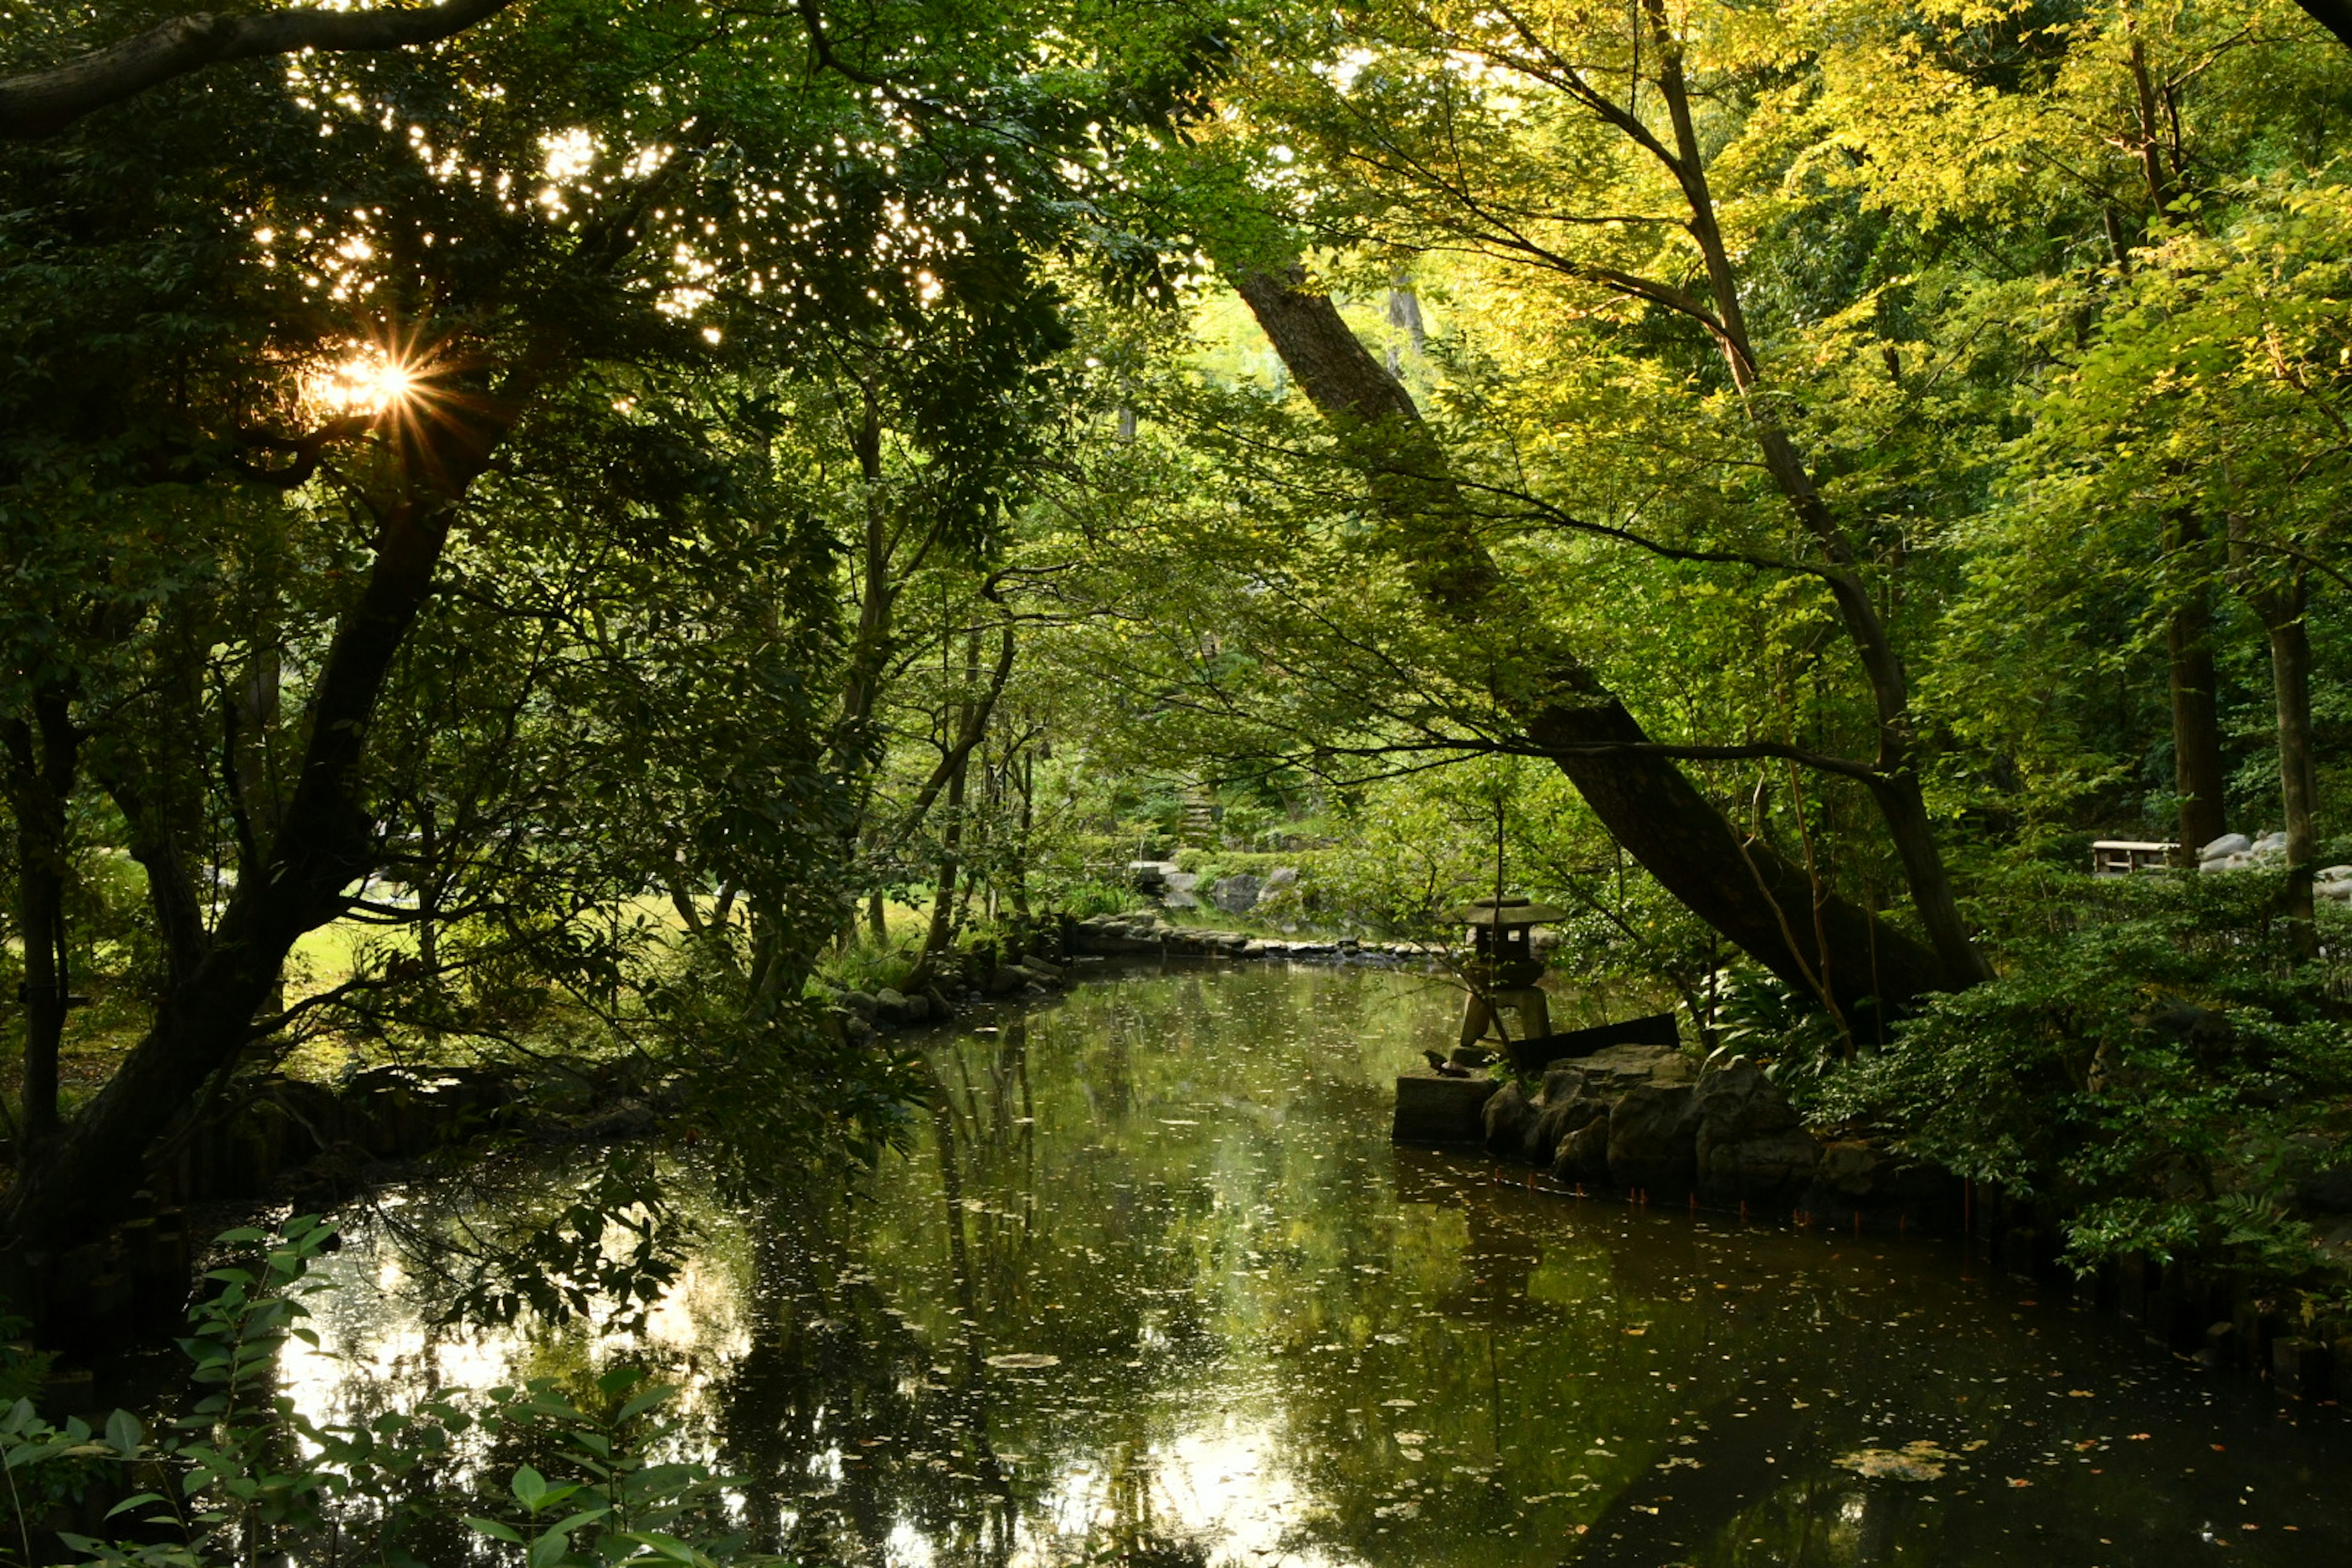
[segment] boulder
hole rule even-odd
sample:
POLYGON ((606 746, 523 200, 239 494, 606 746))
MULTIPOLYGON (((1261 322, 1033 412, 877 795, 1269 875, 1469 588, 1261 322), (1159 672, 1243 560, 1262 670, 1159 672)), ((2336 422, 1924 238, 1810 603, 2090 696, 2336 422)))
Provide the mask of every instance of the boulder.
POLYGON ((1694 1089, 1688 1084, 1651 1084, 1630 1089, 1613 1103, 1609 1119, 1607 1154, 1610 1178, 1621 1185, 1665 1192, 1686 1191, 1695 1181, 1696 1121, 1691 1114, 1694 1089))
POLYGON ((897 990, 886 987, 878 990, 874 995, 875 1016, 878 1022, 893 1025, 902 1025, 919 1020, 919 1015, 915 1012, 913 1004, 909 998, 897 990))
POLYGON ((1280 867, 1270 870, 1264 882, 1260 896, 1278 892, 1296 885, 1300 880, 1300 872, 1297 868, 1280 867))
POLYGON ((2258 856, 2276 852, 2284 852, 2287 844, 2287 837, 2284 831, 2273 831, 2253 841, 2247 852, 2258 856))
POLYGON ((1777 1201, 1801 1190, 1811 1180, 1822 1157, 1821 1146, 1801 1126, 1794 1126, 1733 1138, 1710 1138, 1702 1123, 1696 1156, 1700 1191, 1724 1200, 1777 1201))
POLYGON ((1776 1199, 1810 1180, 1819 1158, 1819 1144, 1801 1129, 1801 1119, 1780 1090, 1744 1057, 1709 1064, 1693 1091, 1691 1114, 1696 1124, 1693 1158, 1701 1192, 1720 1199, 1776 1199))
POLYGON ((1877 1152, 1860 1140, 1843 1140, 1829 1143, 1822 1152, 1819 1168, 1820 1181, 1836 1193, 1850 1199, 1872 1196, 1882 1161, 1877 1152))
POLYGON ((1199 880, 1198 873, 1176 871, 1164 874, 1159 897, 1163 907, 1175 910, 1189 910, 1201 908, 1201 900, 1196 896, 1199 880))
POLYGON ((2250 851, 2253 847, 2253 840, 2242 833, 2229 833, 2201 847, 2199 852, 2200 862, 2250 851))
POLYGON ((2336 865, 2322 868, 2315 873, 2315 881, 2321 883, 2344 883, 2352 886, 2352 865, 2336 865))
POLYGON ((1483 1115, 1486 1145, 1490 1153, 1505 1158, 1521 1158, 1539 1113, 1517 1083, 1507 1083, 1484 1103, 1483 1115))
POLYGON ((877 1008, 877 998, 872 994, 857 990, 853 990, 844 993, 839 1000, 841 1005, 852 1016, 870 1024, 876 1018, 877 1008))
POLYGON ((1531 1164, 1547 1167, 1553 1163, 1559 1146, 1564 1138, 1597 1122, 1605 1122, 1612 1111, 1607 1101, 1579 1094, 1545 1104, 1527 1132, 1521 1155, 1531 1164))
POLYGON ((1565 1184, 1608 1181, 1610 1174, 1608 1150, 1610 1129, 1609 1118, 1605 1115, 1560 1138, 1550 1168, 1553 1178, 1565 1184))
POLYGON ((1733 1057, 1729 1060, 1709 1065, 1699 1077, 1692 1100, 1693 1112, 1698 1120, 1703 1142, 1711 1133, 1717 1140, 1730 1142, 1798 1126, 1801 1120, 1780 1089, 1745 1057, 1733 1057))
POLYGON ((1209 890, 1209 897, 1218 909, 1229 914, 1244 914, 1255 908, 1261 895, 1263 885, 1259 879, 1246 873, 1235 873, 1220 879, 1209 890))

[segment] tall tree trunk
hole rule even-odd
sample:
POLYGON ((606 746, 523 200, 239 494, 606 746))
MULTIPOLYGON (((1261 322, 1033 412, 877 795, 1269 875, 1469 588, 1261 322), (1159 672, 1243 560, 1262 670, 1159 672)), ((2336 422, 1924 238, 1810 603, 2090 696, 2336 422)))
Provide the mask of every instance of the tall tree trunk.
POLYGON ((2317 848, 2315 822, 2315 785, 2311 725, 2311 657, 2305 613, 2306 586, 2299 571, 2289 587, 2257 596, 2256 606, 2263 620, 2269 642, 2275 695, 2277 743, 2286 846, 2287 877, 2284 901, 2293 948, 2302 957, 2317 956, 2313 887, 2317 848))
MULTIPOLYGON (((1835 895, 1822 906, 1818 939, 1811 918, 1816 892, 1807 874, 1767 845, 1744 838, 1672 760, 1654 752, 1640 724, 1570 651, 1553 647, 1530 652, 1529 680, 1505 699, 1531 739, 1545 749, 1620 843, 1677 900, 1729 941, 1795 987, 1833 997, 1848 1016, 1867 997, 1897 1004, 1926 991, 1969 983, 1973 974, 1950 975, 1937 953, 1835 895)), ((1529 627, 1537 623, 1479 541, 1442 454, 1409 395, 1364 348, 1327 298, 1304 292, 1264 273, 1247 272, 1235 284, 1292 374, 1344 440, 1393 537, 1390 547, 1433 613, 1460 626, 1529 627)))
POLYGON ((938 864, 935 890, 921 959, 921 967, 927 971, 940 954, 949 950, 955 933, 955 910, 961 870, 968 759, 958 759, 946 784, 945 801, 946 812, 941 832, 941 851, 938 864))
POLYGON ((2209 576, 2200 559, 2206 539, 2200 523, 2184 513, 2177 515, 2167 527, 2166 557, 2174 579, 2172 606, 2168 618, 2168 678, 2181 864, 2193 870, 2200 848, 2225 834, 2224 765, 2216 698, 2217 674, 2211 639, 2212 621, 2209 576))
POLYGON ((5 729, 11 803, 16 820, 19 924, 23 946, 25 1038, 23 1047, 20 1170, 40 1158, 57 1131, 58 1065, 69 1001, 66 894, 71 875, 66 810, 77 781, 81 738, 65 690, 45 684, 33 695, 30 719, 11 720, 5 729))

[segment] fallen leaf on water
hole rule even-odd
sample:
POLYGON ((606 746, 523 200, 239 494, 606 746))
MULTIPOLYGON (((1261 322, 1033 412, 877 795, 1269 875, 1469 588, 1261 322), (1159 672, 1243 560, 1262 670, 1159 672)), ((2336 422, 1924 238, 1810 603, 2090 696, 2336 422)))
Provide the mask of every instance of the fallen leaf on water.
POLYGON ((1939 1461, 1954 1457, 1927 1441, 1914 1441, 1899 1449, 1863 1448, 1840 1457, 1832 1462, 1868 1478, 1920 1480, 1938 1479, 1945 1472, 1939 1461))
POLYGON ((2018 1478, 2011 1478, 2007 1484, 2013 1489, 2022 1489, 2032 1486, 2030 1479, 2018 1478))
POLYGON ((1026 1370, 1050 1368, 1060 1364, 1060 1358, 1055 1354, 1034 1352, 1013 1352, 986 1357, 986 1364, 993 1368, 1008 1370, 1026 1370))

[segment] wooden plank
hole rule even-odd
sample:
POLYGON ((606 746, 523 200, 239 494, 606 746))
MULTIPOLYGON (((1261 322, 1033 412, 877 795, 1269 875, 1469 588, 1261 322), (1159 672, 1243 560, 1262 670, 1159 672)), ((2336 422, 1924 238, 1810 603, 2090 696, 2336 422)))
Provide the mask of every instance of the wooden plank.
POLYGON ((1508 1048, 1514 1070, 1522 1077, 1535 1077, 1554 1061, 1586 1055, 1607 1047, 1630 1044, 1675 1046, 1681 1042, 1675 1014, 1663 1013, 1584 1029, 1552 1034, 1537 1038, 1510 1041, 1508 1048))

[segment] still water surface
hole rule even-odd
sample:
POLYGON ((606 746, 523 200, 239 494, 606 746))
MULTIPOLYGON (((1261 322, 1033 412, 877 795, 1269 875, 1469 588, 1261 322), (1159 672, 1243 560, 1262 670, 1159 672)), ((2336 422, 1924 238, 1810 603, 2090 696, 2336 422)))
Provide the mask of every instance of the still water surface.
POLYGON ((2352 1436, 2336 1411, 2297 1405, 2234 1373, 2202 1372, 1941 1244, 1810 1236, 1541 1193, 1479 1161, 1390 1148, 1390 1080, 1452 1027, 1454 994, 1414 974, 1267 965, 1137 974, 1080 987, 1055 1009, 943 1037, 932 1057, 940 1091, 910 1157, 890 1159, 856 1201, 709 1219, 707 1242, 642 1335, 595 1341, 581 1330, 440 1336, 392 1232, 360 1222, 323 1272, 349 1285, 319 1303, 324 1355, 295 1349, 288 1388, 319 1415, 637 1356, 672 1369, 692 1442, 745 1483, 746 1517, 771 1543, 835 1560, 917 1568, 1087 1563, 1451 1568, 1887 1563, 1976 1567, 2352 1562, 2352 1436))

